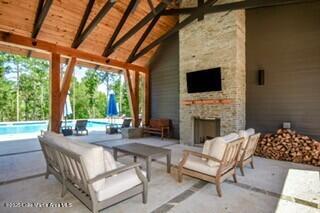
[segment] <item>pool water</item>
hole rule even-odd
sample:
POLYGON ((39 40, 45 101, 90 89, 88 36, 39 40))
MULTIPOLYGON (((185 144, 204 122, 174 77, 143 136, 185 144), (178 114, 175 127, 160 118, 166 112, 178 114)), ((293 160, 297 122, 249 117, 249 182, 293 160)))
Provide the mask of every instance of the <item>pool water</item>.
MULTIPOLYGON (((6 123, 0 123, 0 135, 14 134, 35 133, 40 133, 42 129, 43 130, 46 130, 48 126, 48 122, 46 121, 42 121, 38 122, 26 122, 6 123)), ((88 130, 104 130, 106 126, 107 122, 105 121, 97 121, 89 120, 87 124, 87 125, 88 130)), ((75 121, 68 121, 66 126, 72 126, 73 129, 75 125, 75 121)), ((62 123, 62 129, 65 125, 65 122, 62 123)))

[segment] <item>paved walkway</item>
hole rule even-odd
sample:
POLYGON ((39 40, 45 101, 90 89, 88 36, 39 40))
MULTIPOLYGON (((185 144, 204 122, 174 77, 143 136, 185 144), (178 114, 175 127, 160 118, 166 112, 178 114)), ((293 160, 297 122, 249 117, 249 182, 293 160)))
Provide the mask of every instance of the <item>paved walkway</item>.
MULTIPOLYGON (((222 184, 223 197, 219 198, 216 193, 214 185, 185 176, 182 183, 176 182, 176 166, 181 158, 183 149, 201 150, 200 148, 181 145, 177 140, 162 140, 153 137, 140 139, 122 140, 120 135, 107 135, 102 132, 96 132, 86 136, 76 137, 72 136, 71 139, 77 139, 103 146, 107 149, 115 145, 134 142, 166 147, 172 150, 172 173, 167 175, 165 165, 165 158, 160 159, 152 164, 153 177, 149 185, 149 197, 148 204, 142 204, 141 197, 137 196, 106 209, 102 212, 218 212, 306 212, 320 212, 320 191, 319 168, 300 164, 270 160, 256 157, 255 162, 256 169, 246 168, 244 177, 238 174, 238 183, 233 183, 231 179, 222 184)), ((61 184, 51 175, 48 180, 44 179, 45 162, 37 139, 21 140, 0 142, 0 212, 88 212, 90 211, 69 192, 64 198, 60 197, 61 184), (72 203, 72 208, 57 209, 53 208, 9 208, 4 206, 9 202, 22 202, 55 203, 68 202, 72 203)), ((124 155, 118 159, 124 163, 132 162, 132 157, 124 155)))

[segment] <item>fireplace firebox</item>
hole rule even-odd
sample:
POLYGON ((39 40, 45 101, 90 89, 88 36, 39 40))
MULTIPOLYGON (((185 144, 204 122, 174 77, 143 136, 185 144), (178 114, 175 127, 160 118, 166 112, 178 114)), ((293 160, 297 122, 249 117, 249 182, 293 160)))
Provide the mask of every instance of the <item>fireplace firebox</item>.
POLYGON ((193 120, 193 131, 194 141, 194 145, 202 145, 206 140, 211 139, 215 137, 220 136, 220 119, 216 118, 204 118, 194 117, 193 120))

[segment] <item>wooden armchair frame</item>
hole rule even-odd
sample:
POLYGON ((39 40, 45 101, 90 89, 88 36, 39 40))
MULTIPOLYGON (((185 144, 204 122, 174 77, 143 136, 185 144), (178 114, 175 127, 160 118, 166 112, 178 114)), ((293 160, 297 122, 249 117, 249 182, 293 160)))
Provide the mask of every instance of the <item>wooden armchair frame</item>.
POLYGON ((241 173, 244 177, 244 167, 249 164, 251 165, 252 169, 254 169, 253 158, 261 133, 258 133, 250 136, 249 135, 248 141, 245 147, 242 148, 243 153, 242 154, 240 157, 238 164, 241 173))
POLYGON ((236 168, 238 156, 243 142, 244 142, 244 138, 239 138, 227 144, 225 151, 223 155, 222 160, 219 160, 211 156, 196 152, 187 150, 184 149, 183 158, 179 164, 178 169, 178 182, 182 182, 183 175, 186 175, 204 180, 208 182, 216 183, 216 189, 219 197, 223 196, 222 195, 221 188, 221 183, 226 179, 232 176, 234 181, 237 182, 236 175, 236 168), (190 155, 192 155, 196 157, 203 158, 217 162, 220 164, 215 176, 214 174, 210 175, 186 168, 184 166, 190 155))

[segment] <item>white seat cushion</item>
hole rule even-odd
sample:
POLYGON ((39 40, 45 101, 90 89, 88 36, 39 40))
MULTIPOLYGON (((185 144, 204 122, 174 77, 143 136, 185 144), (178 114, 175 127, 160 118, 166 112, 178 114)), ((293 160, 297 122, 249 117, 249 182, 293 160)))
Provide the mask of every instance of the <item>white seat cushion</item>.
MULTIPOLYGON (((103 185, 96 193, 98 201, 102 201, 106 199, 110 198, 121 193, 134 187, 140 184, 141 184, 141 180, 138 177, 134 169, 129 169, 131 170, 126 171, 110 177, 106 178, 104 183, 103 185)), ((141 172, 145 175, 144 171, 141 172)))
MULTIPOLYGON (((62 148, 75 153, 81 156, 84 162, 84 166, 87 171, 89 180, 107 171, 105 166, 103 148, 98 146, 79 141, 73 141, 65 137, 55 133, 50 132, 44 134, 45 141, 56 145, 62 148)), ((95 190, 99 190, 104 184, 104 180, 100 180, 92 184, 95 190)), ((74 174, 78 178, 80 177, 78 173, 74 174)))
POLYGON ((208 175, 215 176, 219 167, 219 163, 215 162, 214 163, 215 165, 211 167, 212 166, 209 166, 207 162, 203 161, 200 157, 196 157, 196 156, 189 155, 187 160, 184 165, 185 168, 203 173, 208 175))

